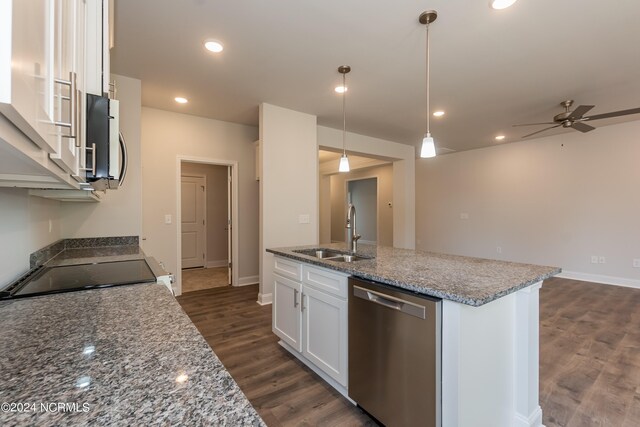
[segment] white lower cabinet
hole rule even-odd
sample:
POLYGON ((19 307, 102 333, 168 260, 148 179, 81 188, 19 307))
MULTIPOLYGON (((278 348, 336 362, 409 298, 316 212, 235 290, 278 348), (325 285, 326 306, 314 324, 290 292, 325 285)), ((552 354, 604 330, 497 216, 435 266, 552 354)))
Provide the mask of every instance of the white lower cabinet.
POLYGON ((273 332, 293 350, 297 352, 296 356, 317 368, 346 389, 348 377, 347 365, 348 357, 348 330, 347 295, 348 275, 281 258, 275 256, 274 272, 273 332), (295 262, 302 270, 302 282, 280 276, 277 268, 284 261, 290 265, 295 262), (310 276, 313 280, 306 280, 310 276))

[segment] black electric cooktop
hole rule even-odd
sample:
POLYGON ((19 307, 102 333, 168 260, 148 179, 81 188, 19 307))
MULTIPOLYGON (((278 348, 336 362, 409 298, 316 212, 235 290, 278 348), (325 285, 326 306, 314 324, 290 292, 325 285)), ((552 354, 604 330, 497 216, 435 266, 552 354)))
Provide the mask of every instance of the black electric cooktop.
POLYGON ((5 289, 0 294, 1 299, 28 297, 53 293, 66 292, 139 283, 155 282, 156 279, 145 260, 137 260, 121 261, 91 264, 46 267, 42 267, 23 277, 5 289))

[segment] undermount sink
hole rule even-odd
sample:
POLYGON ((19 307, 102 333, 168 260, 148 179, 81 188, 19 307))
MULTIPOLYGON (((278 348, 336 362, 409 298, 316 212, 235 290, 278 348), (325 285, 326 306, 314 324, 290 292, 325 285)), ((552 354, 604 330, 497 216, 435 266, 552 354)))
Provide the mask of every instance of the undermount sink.
POLYGON ((339 262, 353 262, 368 259, 372 259, 371 257, 355 255, 348 252, 331 249, 318 248, 320 249, 313 249, 295 250, 294 252, 321 259, 339 262))

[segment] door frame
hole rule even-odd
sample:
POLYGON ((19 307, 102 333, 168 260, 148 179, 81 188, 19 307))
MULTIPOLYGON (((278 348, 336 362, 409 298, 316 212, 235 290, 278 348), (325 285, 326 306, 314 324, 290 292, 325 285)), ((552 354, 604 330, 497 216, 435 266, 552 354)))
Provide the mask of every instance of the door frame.
MULTIPOLYGON (((380 209, 379 205, 380 197, 379 193, 380 191, 379 180, 377 175, 367 175, 361 177, 353 178, 349 178, 345 179, 345 216, 346 214, 346 208, 349 202, 349 183, 355 181, 359 181, 371 179, 375 179, 376 183, 376 241, 372 243, 371 241, 362 240, 361 242, 364 244, 373 244, 377 245, 379 241, 380 229, 380 215, 379 213, 380 209)), ((356 215, 357 217, 357 210, 356 215)))
MULTIPOLYGON (((203 206, 204 212, 204 220, 205 218, 203 229, 204 238, 203 245, 204 260, 203 261, 203 268, 207 268, 207 260, 208 256, 207 247, 207 242, 208 238, 207 229, 208 224, 207 217, 207 190, 208 192, 206 175, 199 174, 195 173, 180 174, 180 180, 182 184, 182 178, 185 177, 200 178, 204 180, 204 189, 205 187, 204 196, 203 206)), ((181 263, 182 261, 182 254, 181 239, 179 248, 181 263)), ((181 209, 180 212, 180 223, 179 225, 182 237, 181 209)), ((182 208, 181 191, 180 193, 180 208, 182 208)))
MULTIPOLYGON (((191 156, 176 155, 176 173, 175 177, 176 187, 176 218, 177 240, 177 248, 181 248, 182 242, 181 237, 182 233, 181 218, 181 186, 182 162, 226 166, 231 169, 232 184, 231 201, 232 250, 231 257, 233 268, 232 267, 231 286, 239 286, 238 275, 238 255, 239 251, 238 218, 238 161, 191 156)), ((177 296, 182 294, 182 258, 181 250, 177 250, 176 261, 177 268, 175 289, 177 296)))

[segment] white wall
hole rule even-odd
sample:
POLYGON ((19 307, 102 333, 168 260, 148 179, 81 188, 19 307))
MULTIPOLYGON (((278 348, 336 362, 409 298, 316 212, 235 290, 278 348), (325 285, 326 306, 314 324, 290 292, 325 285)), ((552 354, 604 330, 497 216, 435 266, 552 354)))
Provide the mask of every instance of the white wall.
POLYGON ((558 266, 580 278, 598 281, 640 286, 640 268, 632 268, 632 260, 640 257, 640 191, 640 120, 601 128, 585 134, 574 132, 544 138, 418 160, 416 178, 416 207, 418 248, 433 251, 558 266), (591 264, 592 255, 605 257, 605 264, 591 264), (460 220, 460 213, 467 213, 470 219, 460 220))
MULTIPOLYGON (((416 148, 412 146, 347 132, 347 151, 367 156, 378 156, 393 161, 393 204, 394 208, 393 221, 393 247, 413 249, 415 245, 415 187, 416 183, 415 174, 415 166, 416 148)), ((317 127, 317 142, 319 147, 342 149, 342 131, 321 126, 317 127)))
POLYGON ((29 197, 27 189, 0 188, 0 242, 0 289, 29 270, 29 254, 56 241, 61 239, 59 206, 61 202, 35 197, 29 197))
POLYGON ((143 249, 150 255, 165 263, 170 271, 177 273, 178 248, 177 233, 177 185, 178 179, 177 162, 178 156, 185 156, 238 162, 239 215, 237 227, 239 234, 239 257, 235 261, 241 284, 258 282, 258 184, 255 180, 255 156, 253 143, 257 138, 258 128, 144 107, 142 111, 142 179, 144 191, 142 197, 143 229, 143 249), (165 224, 165 218, 167 214, 172 216, 172 224, 165 224))
MULTIPOLYGON (((330 204, 328 225, 325 218, 326 210, 321 208, 321 235, 323 231, 323 227, 330 226, 329 239, 335 241, 344 241, 345 237, 346 205, 346 181, 354 179, 377 178, 377 244, 385 246, 393 246, 394 207, 393 202, 393 165, 387 165, 331 175, 330 180, 330 204), (392 206, 388 207, 391 201, 392 206)), ((361 220, 363 208, 356 205, 357 225, 357 231, 361 234, 361 220)))
POLYGON ((128 159, 128 169, 125 181, 121 188, 107 191, 100 203, 90 203, 66 202, 61 204, 62 237, 69 238, 123 236, 140 236, 142 232, 142 183, 141 160, 141 84, 140 80, 112 74, 118 88, 117 97, 120 102, 120 129, 127 143, 128 159))
POLYGON ((262 149, 262 175, 260 183, 261 237, 261 273, 259 303, 271 303, 273 285, 271 270, 273 255, 264 251, 266 248, 313 244, 318 244, 318 152, 316 116, 302 113, 268 104, 260 104, 260 138, 262 149), (309 223, 300 223, 299 215, 309 215, 309 223))
POLYGON ((183 162, 182 167, 182 175, 196 174, 205 176, 206 182, 206 242, 207 266, 226 266, 228 254, 228 234, 226 229, 228 212, 227 209, 227 187, 228 167, 224 166, 183 162))

